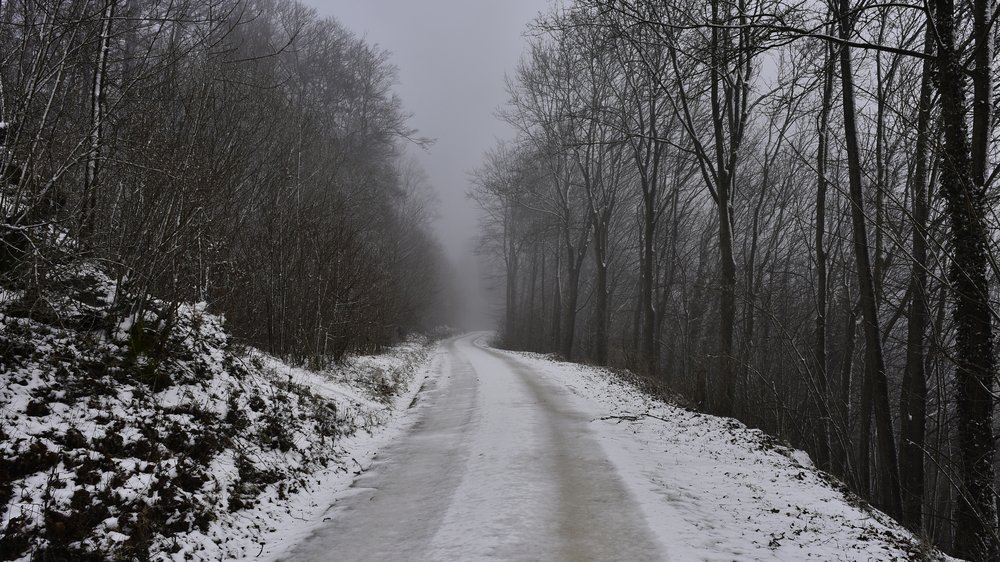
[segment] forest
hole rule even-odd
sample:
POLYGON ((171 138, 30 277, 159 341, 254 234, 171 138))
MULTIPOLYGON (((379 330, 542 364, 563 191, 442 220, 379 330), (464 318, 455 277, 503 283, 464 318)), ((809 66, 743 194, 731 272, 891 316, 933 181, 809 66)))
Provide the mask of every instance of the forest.
POLYGON ((999 560, 994 407, 997 375, 995 334, 998 305, 997 96, 994 88, 997 6, 986 0, 932 0, 921 2, 738 0, 573 0, 539 15, 526 31, 528 51, 508 80, 509 101, 497 115, 519 131, 516 140, 497 143, 474 174, 471 194, 484 210, 482 247, 506 287, 501 342, 510 349, 552 353, 573 361, 633 369, 691 408, 736 418, 799 447, 856 493, 950 554, 974 560, 999 560))
MULTIPOLYGON (((926 543, 968 560, 1000 560, 1000 523, 997 512, 996 333, 1000 299, 1000 222, 996 44, 1000 7, 987 0, 828 0, 568 0, 554 3, 525 30, 526 52, 507 80, 508 101, 496 115, 518 134, 491 149, 470 176, 469 194, 482 210, 481 256, 504 288, 498 345, 637 374, 671 400, 693 410, 731 417, 806 452, 836 483, 899 521, 926 543)), ((77 434, 31 434, 70 402, 90 415, 132 387, 168 416, 187 417, 169 462, 193 462, 187 435, 212 443, 214 421, 234 443, 251 423, 270 452, 292 450, 290 402, 314 405, 318 423, 298 423, 323 443, 355 406, 323 406, 308 392, 267 402, 242 395, 212 395, 216 370, 255 380, 241 361, 262 352, 296 366, 351 374, 350 356, 377 353, 455 317, 455 276, 434 233, 435 192, 412 152, 434 145, 409 124, 390 53, 295 0, 16 0, 0 3, 0 367, 15 406, 2 404, 0 505, 16 499, 12 483, 68 464, 44 445, 80 462, 81 486, 113 488, 109 478, 91 478, 77 434), (191 381, 220 407, 216 413, 155 402, 191 381), (254 410, 250 421, 219 413, 254 410), (198 333, 216 344, 202 354, 198 333)), ((423 349, 391 372, 374 359, 362 385, 386 403, 424 388, 413 374, 430 355, 423 349)), ((117 466, 133 457, 108 417, 101 437, 83 440, 117 466)), ((158 456, 160 417, 139 420, 158 456)), ((471 339, 450 352, 490 361, 471 339)), ((291 375, 259 387, 291 395, 291 375)), ((80 514, 93 506, 68 491, 62 499, 80 514)), ((133 538, 148 553, 150 540, 137 518, 133 538)), ((175 523, 187 508, 167 505, 162 523, 175 523)), ((233 469, 259 479, 271 474, 250 464, 233 469)), ((21 533, 8 521, 5 537, 21 533)), ((163 474, 179 473, 159 460, 163 474)))
POLYGON ((142 318, 149 294, 170 303, 206 302, 245 343, 283 357, 320 364, 351 351, 374 351, 432 323, 443 257, 430 232, 433 195, 423 172, 405 149, 430 144, 407 125, 408 116, 395 92, 396 70, 386 53, 332 20, 293 0, 21 0, 0 4, 0 172, 0 283, 18 296, 19 315, 42 318, 57 313, 49 301, 65 287, 66 271, 85 261, 113 273, 121 317, 142 318))

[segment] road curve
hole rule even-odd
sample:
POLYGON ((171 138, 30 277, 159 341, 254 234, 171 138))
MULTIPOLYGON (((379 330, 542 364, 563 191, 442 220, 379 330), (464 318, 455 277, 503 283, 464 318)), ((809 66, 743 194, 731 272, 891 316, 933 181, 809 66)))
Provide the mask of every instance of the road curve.
POLYGON ((486 347, 484 334, 474 334, 447 342, 439 378, 419 396, 420 417, 409 432, 379 454, 380 460, 354 482, 352 494, 338 501, 330 512, 330 522, 290 552, 287 562, 439 560, 566 560, 664 560, 667 554, 658 546, 642 514, 588 429, 589 418, 574 409, 564 389, 545 382, 517 359, 486 347))

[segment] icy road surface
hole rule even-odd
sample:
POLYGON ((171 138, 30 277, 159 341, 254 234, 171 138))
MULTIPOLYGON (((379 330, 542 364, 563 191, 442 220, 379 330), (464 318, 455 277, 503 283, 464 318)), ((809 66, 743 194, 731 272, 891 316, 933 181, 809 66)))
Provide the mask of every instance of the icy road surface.
POLYGON ((553 361, 541 356, 490 349, 487 335, 475 334, 445 343, 411 413, 409 430, 379 451, 377 459, 332 506, 310 537, 285 554, 285 562, 389 561, 558 560, 573 561, 710 560, 844 561, 942 559, 936 552, 922 551, 913 536, 883 514, 846 498, 840 488, 812 467, 809 457, 731 419, 701 414, 650 397, 606 370, 553 361))
POLYGON ((567 389, 551 384, 517 359, 485 347, 482 334, 451 341, 438 386, 422 393, 418 405, 424 410, 410 433, 380 453, 381 460, 354 483, 354 494, 337 502, 330 522, 286 556, 288 561, 421 560, 666 560, 640 509, 589 430, 593 417, 574 408, 567 389))

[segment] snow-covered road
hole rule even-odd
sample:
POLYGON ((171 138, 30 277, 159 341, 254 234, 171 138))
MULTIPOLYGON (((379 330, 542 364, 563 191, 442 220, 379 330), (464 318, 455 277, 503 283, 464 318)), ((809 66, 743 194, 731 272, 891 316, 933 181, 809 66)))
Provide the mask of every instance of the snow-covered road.
POLYGON ((338 501, 328 523, 286 556, 288 561, 374 560, 658 560, 667 558, 639 507, 591 432, 592 413, 579 410, 570 392, 536 373, 529 364, 485 346, 483 334, 462 337, 447 344, 441 373, 419 397, 420 417, 409 433, 381 452, 379 460, 353 484, 353 494, 338 501))
POLYGON ((715 561, 750 560, 800 561, 806 559, 830 561, 941 559, 888 517, 847 496, 836 481, 814 469, 809 457, 731 419, 702 414, 653 398, 607 370, 555 361, 542 356, 489 349, 487 334, 474 334, 443 343, 413 407, 400 417, 407 430, 381 448, 376 459, 347 492, 340 492, 321 522, 302 520, 315 532, 285 553, 284 562, 408 560, 460 561, 485 560, 715 561))

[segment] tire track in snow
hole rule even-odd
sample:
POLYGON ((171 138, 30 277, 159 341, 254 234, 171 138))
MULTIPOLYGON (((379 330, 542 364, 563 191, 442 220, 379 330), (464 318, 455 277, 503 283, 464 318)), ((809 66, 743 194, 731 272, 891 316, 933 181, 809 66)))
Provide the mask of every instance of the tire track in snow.
POLYGON ((430 389, 417 403, 421 415, 408 434, 380 454, 381 460, 355 482, 352 494, 338 501, 329 524, 290 554, 288 561, 367 560, 627 560, 634 561, 666 559, 636 504, 588 428, 590 417, 573 408, 566 389, 545 382, 524 363, 476 344, 482 335, 462 337, 447 344, 448 362, 439 387, 430 389))

